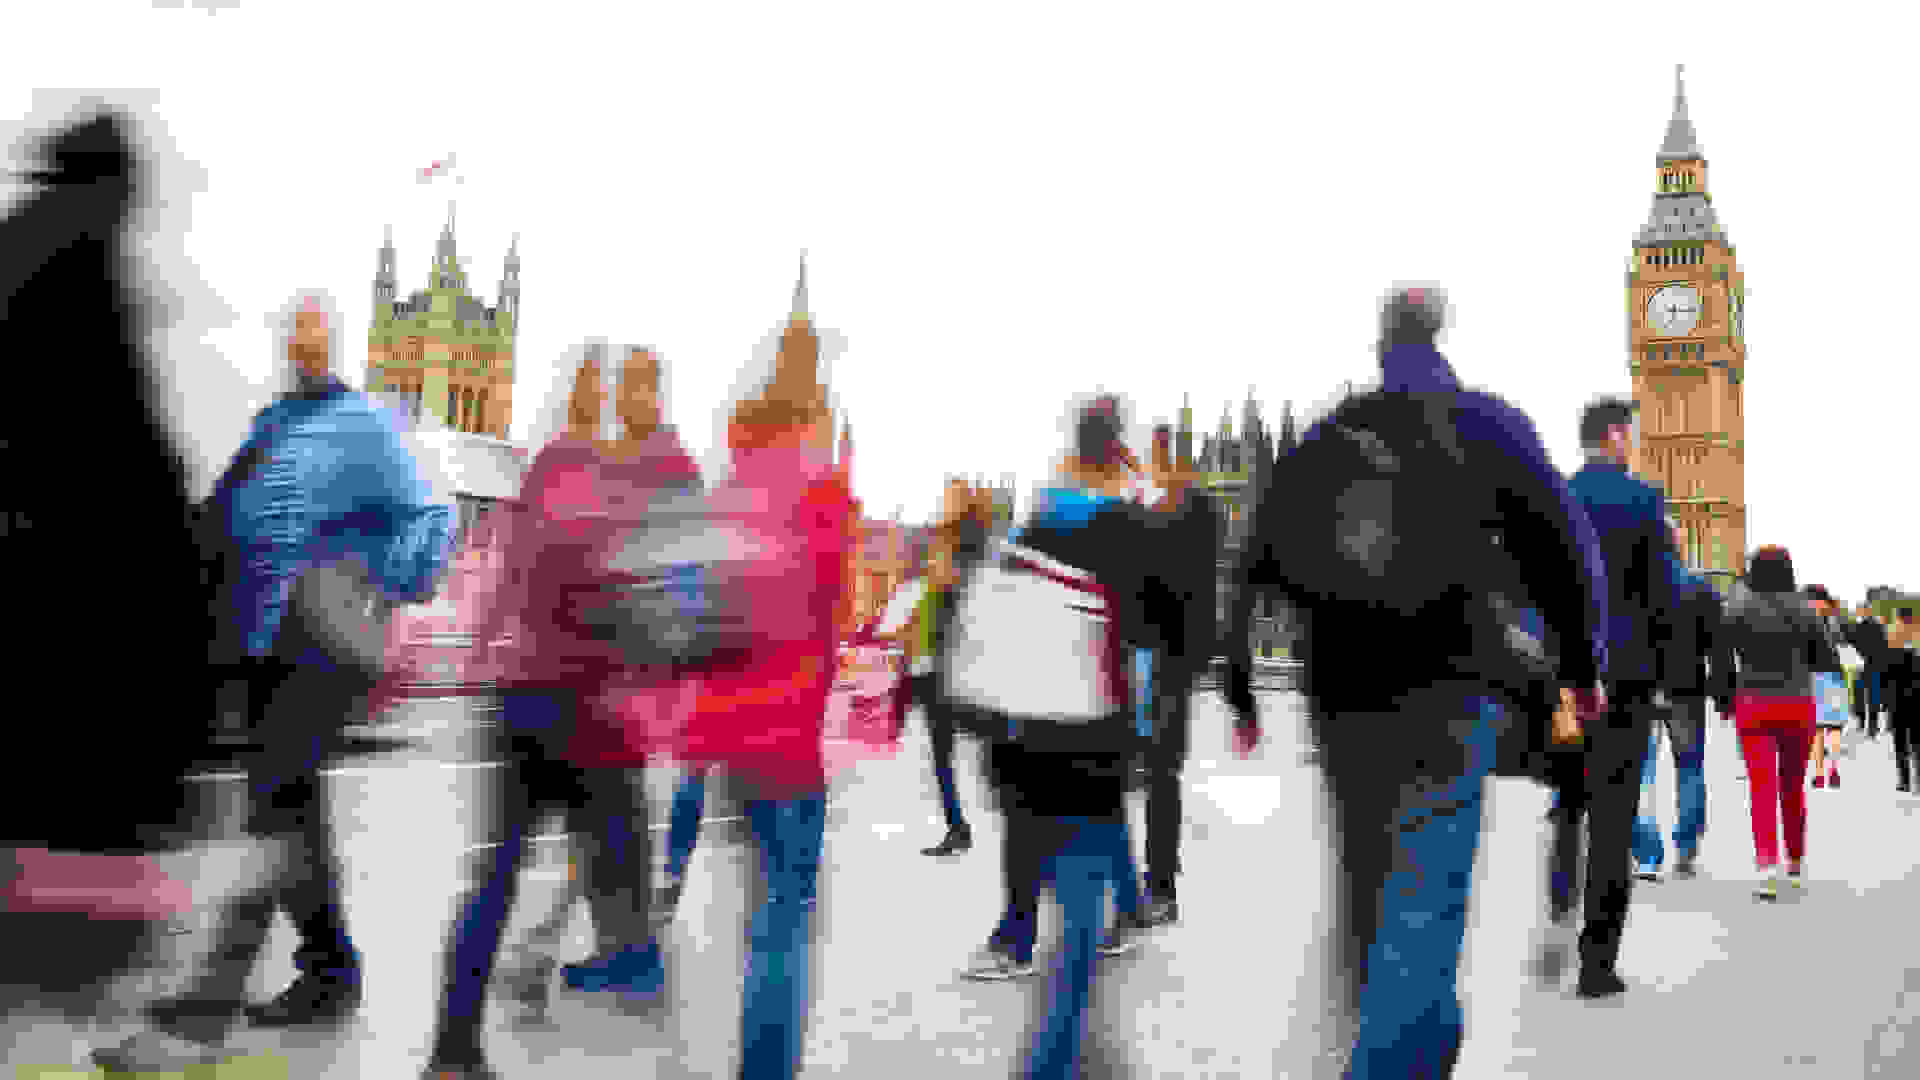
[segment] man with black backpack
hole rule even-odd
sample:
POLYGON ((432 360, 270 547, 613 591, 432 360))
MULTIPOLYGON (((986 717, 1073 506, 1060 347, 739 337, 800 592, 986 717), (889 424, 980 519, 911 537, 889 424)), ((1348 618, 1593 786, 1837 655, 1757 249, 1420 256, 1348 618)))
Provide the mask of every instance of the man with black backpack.
MULTIPOLYGON (((1390 292, 1383 309, 1380 391, 1347 398, 1273 468, 1244 552, 1227 641, 1245 641, 1256 587, 1281 589, 1301 617, 1304 683, 1331 793, 1337 838, 1339 962, 1330 966, 1332 1001, 1350 1079, 1449 1076, 1463 1040, 1464 1018, 1455 986, 1481 819, 1481 782, 1490 774, 1522 768, 1543 747, 1560 701, 1570 699, 1591 713, 1605 653, 1603 574, 1593 532, 1524 414, 1490 393, 1465 390, 1434 343, 1446 320, 1439 290, 1415 286, 1390 292), (1381 659, 1382 637, 1393 642, 1390 660, 1381 659)), ((1252 715, 1251 673, 1243 652, 1230 662, 1225 694, 1236 714, 1252 715)))

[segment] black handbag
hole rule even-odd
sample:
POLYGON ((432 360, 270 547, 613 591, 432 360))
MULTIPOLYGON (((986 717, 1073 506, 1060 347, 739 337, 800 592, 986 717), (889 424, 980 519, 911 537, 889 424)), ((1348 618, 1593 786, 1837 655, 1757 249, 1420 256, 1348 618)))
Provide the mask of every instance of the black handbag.
POLYGON ((317 653, 327 658, 342 675, 370 687, 379 684, 387 674, 389 624, 395 607, 349 560, 312 566, 294 584, 275 641, 274 656, 295 665, 317 653))

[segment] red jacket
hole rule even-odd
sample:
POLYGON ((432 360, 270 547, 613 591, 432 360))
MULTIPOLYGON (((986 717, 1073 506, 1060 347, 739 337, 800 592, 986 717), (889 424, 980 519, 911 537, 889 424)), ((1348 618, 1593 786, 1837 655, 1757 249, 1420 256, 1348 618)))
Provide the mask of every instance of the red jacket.
POLYGON ((755 490, 768 504, 756 526, 778 529, 793 546, 782 558, 784 570, 755 601, 755 616, 790 626, 803 623, 807 631, 766 647, 747 663, 702 677, 693 714, 680 743, 680 756, 689 763, 725 765, 752 781, 763 797, 778 798, 819 793, 827 783, 821 733, 837 667, 837 619, 847 586, 849 539, 846 524, 853 502, 846 478, 822 452, 793 448, 766 448, 736 453, 734 485, 755 490))

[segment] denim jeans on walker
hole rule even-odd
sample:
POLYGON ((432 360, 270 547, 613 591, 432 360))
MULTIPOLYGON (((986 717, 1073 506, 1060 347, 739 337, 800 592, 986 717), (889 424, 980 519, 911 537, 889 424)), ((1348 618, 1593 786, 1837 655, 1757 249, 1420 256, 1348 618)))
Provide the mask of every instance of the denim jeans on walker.
POLYGON ((1457 986, 1483 808, 1483 787, 1493 762, 1500 705, 1484 698, 1467 702, 1479 714, 1466 743, 1465 767, 1459 774, 1401 804, 1392 833, 1393 868, 1381 887, 1379 928, 1367 952, 1366 980, 1358 996, 1358 1032, 1345 1080, 1406 1080, 1450 1075, 1464 1036, 1464 1017, 1457 986))
POLYGON ((1120 862, 1116 855, 1128 841, 1124 823, 1085 818, 1049 818, 1043 827, 1058 838, 1040 865, 1040 882, 1051 885, 1062 910, 1063 931, 1059 960, 1050 981, 1047 1011, 1037 1031, 1031 1034, 1022 1075, 1029 1080, 1053 1080, 1078 1076, 1103 918, 1105 894, 1120 862))
MULTIPOLYGON (((1675 766, 1677 814, 1672 839, 1678 857, 1696 854, 1706 824, 1706 784, 1704 764, 1704 699, 1684 697, 1674 701, 1663 712, 1675 766)), ((1656 870, 1664 863, 1665 848, 1660 833, 1658 807, 1654 804, 1661 726, 1654 725, 1642 773, 1641 808, 1634 824, 1633 853, 1636 862, 1645 869, 1656 870)))
POLYGON ((685 774, 677 785, 672 804, 668 837, 667 874, 676 878, 684 876, 696 844, 705 806, 707 773, 706 768, 695 768, 685 774))
POLYGON ((741 1080, 786 1080, 799 1074, 811 987, 809 979, 813 926, 826 816, 825 794, 790 799, 746 801, 745 810, 754 837, 765 888, 749 929, 749 952, 743 996, 741 1080))

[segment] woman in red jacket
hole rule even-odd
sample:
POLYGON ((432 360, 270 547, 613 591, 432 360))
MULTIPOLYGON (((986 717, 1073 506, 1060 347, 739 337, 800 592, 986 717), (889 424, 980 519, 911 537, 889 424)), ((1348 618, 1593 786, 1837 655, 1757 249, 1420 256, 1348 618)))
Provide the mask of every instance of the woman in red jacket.
POLYGON ((816 375, 818 341, 798 311, 781 342, 775 373, 763 390, 734 410, 724 436, 731 462, 728 497, 752 508, 741 523, 760 536, 765 565, 756 573, 749 616, 761 645, 741 664, 703 673, 696 706, 679 743, 678 755, 687 766, 721 766, 741 795, 766 887, 751 924, 742 1021, 742 1078, 792 1077, 801 1060, 808 997, 812 924, 824 837, 827 784, 822 732, 842 633, 852 628, 848 516, 855 510, 846 472, 832 461, 832 414, 816 375))

